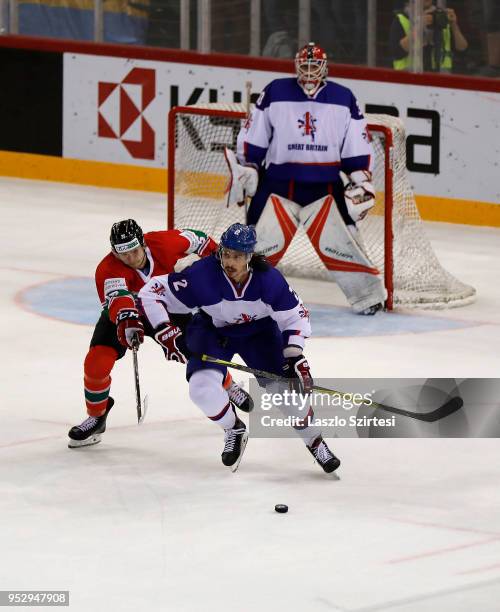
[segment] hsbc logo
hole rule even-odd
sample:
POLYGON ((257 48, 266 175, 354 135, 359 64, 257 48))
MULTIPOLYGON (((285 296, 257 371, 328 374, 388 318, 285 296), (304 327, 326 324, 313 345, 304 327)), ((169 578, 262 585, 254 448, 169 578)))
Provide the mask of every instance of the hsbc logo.
POLYGON ((156 95, 156 75, 154 69, 134 68, 118 83, 98 82, 98 137, 116 139, 120 141, 134 159, 155 160, 155 133, 143 114, 156 95))

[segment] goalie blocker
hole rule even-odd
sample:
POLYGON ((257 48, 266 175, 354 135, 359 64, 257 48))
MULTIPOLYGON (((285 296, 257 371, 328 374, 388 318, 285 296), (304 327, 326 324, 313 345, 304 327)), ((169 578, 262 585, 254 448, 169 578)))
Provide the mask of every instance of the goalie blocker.
POLYGON ((237 159, 233 151, 225 147, 224 152, 225 157, 230 173, 230 179, 226 191, 228 195, 227 200, 227 206, 234 204, 243 205, 247 197, 252 197, 256 192, 258 184, 258 173, 256 169, 251 166, 244 166, 238 163, 237 159))

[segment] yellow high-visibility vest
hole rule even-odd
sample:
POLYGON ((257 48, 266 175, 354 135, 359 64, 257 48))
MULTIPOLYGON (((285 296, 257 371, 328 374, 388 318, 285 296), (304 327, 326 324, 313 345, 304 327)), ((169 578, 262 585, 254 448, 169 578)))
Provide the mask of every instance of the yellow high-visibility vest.
MULTIPOLYGON (((444 71, 450 71, 452 68, 451 41, 451 30, 449 25, 442 30, 443 42, 443 51, 440 65, 440 69, 444 71)), ((393 68, 397 70, 407 70, 410 66, 409 54, 403 58, 393 61, 393 68)), ((401 25, 406 36, 408 36, 410 32, 410 20, 406 15, 398 13, 397 17, 401 25)), ((436 68, 434 55, 432 55, 432 67, 435 71, 436 68)))

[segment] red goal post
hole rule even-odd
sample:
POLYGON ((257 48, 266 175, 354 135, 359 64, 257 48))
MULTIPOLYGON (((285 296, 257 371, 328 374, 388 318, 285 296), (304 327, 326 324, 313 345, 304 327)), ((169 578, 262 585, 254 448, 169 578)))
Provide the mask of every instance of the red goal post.
MULTIPOLYGON (((383 275, 388 294, 386 306, 390 310, 395 305, 425 308, 444 308, 466 304, 474 301, 475 289, 462 283, 442 268, 426 236, 406 174, 405 129, 400 119, 383 115, 366 115, 368 128, 371 135, 375 153, 374 184, 376 191, 376 205, 358 226, 364 250, 383 275)), ((227 208, 224 190, 229 176, 223 153, 224 145, 234 149, 241 124, 247 115, 242 104, 207 104, 171 108, 168 120, 168 227, 190 227, 205 231, 217 239, 231 222, 245 221, 243 208, 235 206, 227 208)), ((301 227, 279 266, 287 275, 331 280, 303 231, 301 227)))

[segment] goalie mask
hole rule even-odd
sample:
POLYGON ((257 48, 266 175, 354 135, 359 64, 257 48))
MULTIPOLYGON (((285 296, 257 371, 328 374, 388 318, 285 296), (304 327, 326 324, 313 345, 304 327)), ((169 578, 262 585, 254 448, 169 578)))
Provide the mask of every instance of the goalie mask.
POLYGON ((298 83, 308 96, 313 96, 318 90, 321 85, 325 82, 328 72, 327 56, 323 49, 313 42, 310 42, 297 52, 295 59, 295 65, 298 83))

